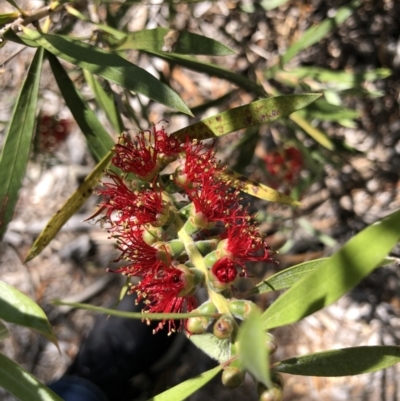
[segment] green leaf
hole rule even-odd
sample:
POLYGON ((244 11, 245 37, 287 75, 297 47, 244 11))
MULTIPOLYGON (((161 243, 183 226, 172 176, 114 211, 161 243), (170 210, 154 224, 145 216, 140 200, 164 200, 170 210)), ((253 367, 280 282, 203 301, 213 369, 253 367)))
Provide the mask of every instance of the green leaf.
POLYGON ((211 333, 205 333, 203 334, 195 334, 188 336, 189 340, 190 340, 201 350, 212 358, 220 363, 223 363, 227 361, 231 358, 231 343, 230 339, 220 339, 211 333))
POLYGON ((0 319, 5 321, 23 326, 37 331, 43 335, 57 346, 57 340, 52 330, 49 322, 44 312, 34 301, 13 287, 0 280, 0 319))
POLYGON ((73 7, 69 6, 70 5, 65 5, 65 8, 67 12, 75 17, 84 21, 89 22, 97 26, 99 29, 112 35, 116 38, 120 40, 126 37, 126 33, 122 32, 107 25, 97 23, 93 22, 90 18, 85 15, 81 13, 73 7))
POLYGON ((350 16, 351 16, 360 3, 359 0, 353 0, 348 4, 338 9, 334 17, 330 18, 325 18, 321 23, 306 30, 300 39, 289 47, 284 55, 280 59, 278 64, 266 70, 265 74, 268 79, 272 78, 276 72, 284 66, 297 55, 301 51, 308 48, 324 39, 328 34, 340 25, 350 16))
POLYGON ((278 7, 279 7, 287 2, 289 0, 262 0, 260 4, 266 11, 269 11, 278 7))
POLYGON ((9 336, 9 332, 7 328, 1 320, 0 321, 0 341, 8 337, 9 336))
POLYGON ((113 127, 116 132, 121 133, 124 131, 124 126, 116 105, 113 95, 114 92, 108 93, 106 91, 94 76, 88 70, 83 70, 84 76, 86 81, 91 88, 95 96, 96 101, 98 105, 106 114, 113 127))
POLYGON ((239 329, 238 336, 238 355, 240 364, 259 382, 263 383, 267 387, 271 387, 271 381, 269 369, 269 358, 267 344, 266 334, 262 326, 261 315, 259 311, 255 310, 250 313, 248 318, 243 322, 239 329))
POLYGON ((92 193, 94 188, 98 183, 98 179, 102 176, 110 161, 113 155, 113 154, 110 150, 105 156, 97 165, 93 171, 86 177, 84 181, 74 193, 69 198, 60 209, 50 220, 39 236, 35 241, 25 261, 31 260, 35 257, 45 248, 56 235, 62 227, 69 219, 73 215, 77 212, 92 193))
POLYGON ((228 169, 227 169, 222 172, 221 176, 227 181, 231 182, 234 187, 240 188, 240 190, 258 198, 266 201, 279 203, 288 205, 293 206, 301 206, 301 203, 295 200, 289 196, 282 193, 261 183, 251 180, 244 176, 228 169))
POLYGON ((13 21, 19 17, 20 13, 18 12, 12 12, 8 13, 0 14, 0 26, 4 25, 13 21))
POLYGON ((146 401, 183 401, 192 394, 206 384, 222 370, 222 366, 220 365, 212 369, 188 380, 158 395, 146 401))
POLYGON ((332 377, 354 375, 373 372, 389 367, 400 362, 400 347, 396 346, 362 346, 357 347, 326 351, 288 359, 277 363, 273 367, 277 372, 288 373, 298 375, 332 377))
POLYGON ((194 317, 200 317, 202 316, 215 318, 220 316, 220 314, 204 313, 153 313, 131 312, 126 312, 108 308, 98 307, 93 305, 80 303, 66 302, 58 300, 54 300, 51 302, 55 305, 64 305, 71 306, 77 309, 83 309, 105 314, 107 315, 135 319, 157 320, 172 319, 182 319, 194 317))
POLYGON ((264 330, 296 322, 334 302, 351 289, 380 264, 387 254, 400 239, 400 209, 381 221, 366 228, 350 240, 337 252, 329 258, 318 268, 295 284, 284 294, 275 301, 263 314, 264 330))
POLYGON ((240 74, 231 71, 209 62, 200 61, 194 57, 164 52, 146 50, 145 52, 154 56, 164 59, 173 65, 177 64, 192 70, 218 77, 229 81, 243 88, 260 96, 265 97, 266 93, 262 86, 240 74))
POLYGON ((371 82, 380 79, 384 79, 392 75, 392 70, 381 68, 369 71, 360 72, 342 71, 335 71, 317 67, 299 67, 293 69, 277 72, 274 78, 281 80, 290 85, 296 87, 300 86, 300 81, 304 81, 308 85, 314 89, 312 90, 321 91, 330 88, 336 92, 356 88, 362 88, 364 83, 367 81, 371 82))
POLYGON ((3 38, 6 40, 30 47, 39 47, 37 43, 34 41, 30 39, 25 35, 22 34, 18 35, 11 29, 9 29, 3 33, 3 38))
POLYGON ((95 114, 76 89, 65 70, 55 56, 50 53, 46 53, 52 70, 58 85, 66 103, 80 128, 87 140, 89 150, 96 162, 98 162, 114 147, 114 142, 97 118, 95 114))
POLYGON ((259 100, 246 105, 234 108, 205 119, 173 133, 177 137, 183 138, 187 135, 193 139, 195 138, 201 140, 221 136, 245 128, 271 122, 288 115, 297 110, 304 108, 319 98, 321 94, 305 94, 301 95, 292 95, 280 96, 259 100))
MULTIPOLYGON (((247 292, 242 298, 246 298, 250 296, 261 294, 268 292, 282 290, 290 287, 316 269, 324 265, 329 258, 321 258, 314 260, 308 261, 283 270, 273 275, 266 280, 261 282, 247 292)), ((380 266, 388 265, 400 262, 396 258, 388 257, 381 262, 380 266)))
POLYGON ((327 149, 332 150, 336 149, 334 143, 330 140, 326 134, 317 128, 313 126, 298 113, 293 113, 289 118, 305 131, 308 135, 312 137, 314 140, 327 149))
POLYGON ((103 50, 95 46, 82 42, 74 41, 67 37, 56 35, 41 34, 35 31, 23 27, 25 33, 33 40, 52 54, 117 84, 130 90, 141 94, 153 100, 189 115, 192 115, 188 107, 174 90, 167 86, 143 69, 131 63, 125 59, 115 54, 103 50))
POLYGON ((312 104, 305 110, 298 111, 299 114, 304 117, 309 117, 324 121, 340 121, 346 119, 355 119, 359 117, 360 113, 356 110, 350 109, 340 106, 334 105, 329 103, 324 100, 318 100, 312 104))
POLYGON ((0 240, 4 234, 7 226, 12 219, 19 192, 25 172, 28 161, 30 148, 34 131, 38 93, 43 57, 43 50, 39 48, 36 52, 26 78, 22 86, 14 108, 7 134, 4 143, 0 160, 1 181, 0 186, 0 240))
POLYGON ((131 33, 124 38, 115 48, 119 50, 134 49, 156 51, 172 51, 178 54, 198 54, 216 56, 223 56, 230 55, 235 53, 232 49, 213 39, 185 31, 179 31, 171 29, 161 28, 142 30, 137 32, 131 33))
POLYGON ((64 401, 60 397, 17 364, 2 354, 0 354, 0 386, 17 398, 22 401, 64 401))

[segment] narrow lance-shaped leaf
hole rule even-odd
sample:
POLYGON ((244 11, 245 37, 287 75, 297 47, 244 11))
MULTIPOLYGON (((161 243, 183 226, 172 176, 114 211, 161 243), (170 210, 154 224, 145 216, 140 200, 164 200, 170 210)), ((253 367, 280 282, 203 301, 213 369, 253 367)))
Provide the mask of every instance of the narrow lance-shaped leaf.
POLYGON ((297 357, 292 358, 276 363, 273 368, 279 372, 300 375, 312 376, 333 377, 354 375, 373 372, 389 367, 400 362, 400 347, 396 346, 363 346, 357 347, 326 351, 297 357))
POLYGON ((107 93, 106 91, 94 76, 88 70, 83 70, 84 72, 85 79, 91 88, 95 96, 96 101, 98 105, 106 114, 113 127, 116 132, 121 133, 124 131, 124 126, 120 115, 116 106, 114 98, 112 93, 107 93))
POLYGON ((238 355, 241 366, 253 375, 252 376, 258 381, 262 383, 267 387, 271 387, 271 381, 269 369, 269 355, 267 347, 266 334, 262 327, 261 313, 255 309, 242 324, 239 329, 238 336, 238 355))
POLYGON ((231 82, 246 90, 254 93, 259 96, 266 97, 266 92, 262 86, 242 75, 209 62, 200 61, 194 57, 164 52, 146 50, 145 52, 152 55, 163 59, 174 65, 180 65, 189 69, 221 78, 231 82))
POLYGON ((132 49, 158 51, 164 51, 185 54, 198 54, 216 56, 224 56, 234 54, 233 50, 219 42, 213 39, 200 35, 184 31, 162 28, 154 28, 131 33, 124 38, 116 47, 119 50, 132 49))
POLYGON ((201 140, 225 135, 238 130, 271 122, 288 115, 297 110, 304 108, 311 103, 318 99, 322 95, 318 94, 305 94, 301 95, 295 95, 279 96, 271 98, 259 100, 243 106, 236 107, 200 121, 176 132, 172 134, 183 139, 187 135, 193 139, 197 139, 201 140))
POLYGON ((65 36, 55 35, 41 34, 35 31, 23 27, 25 34, 42 46, 51 53, 67 61, 128 89, 141 94, 153 100, 189 115, 192 115, 188 107, 174 90, 161 82, 145 70, 131 63, 125 59, 113 53, 107 52, 99 48, 83 42, 74 41, 65 36))
POLYGON ((52 70, 57 83, 66 103, 79 126, 86 138, 89 150, 96 162, 99 162, 112 148, 114 146, 114 142, 97 118, 95 114, 76 89, 69 77, 67 73, 58 60, 52 53, 46 53, 52 70))
POLYGON ((206 384, 222 370, 222 366, 220 365, 212 369, 188 380, 176 386, 171 388, 164 392, 153 397, 146 401, 183 401, 192 394, 206 384))
POLYGON ((292 286, 289 290, 275 301, 263 314, 263 329, 268 329, 296 322, 305 317, 331 304, 351 289, 363 278, 379 265, 388 253, 400 239, 400 209, 381 221, 366 228, 350 240, 337 252, 327 260, 317 269, 292 286))
POLYGON ((30 148, 34 131, 38 93, 43 57, 43 49, 38 49, 34 57, 26 78, 22 86, 17 100, 15 104, 8 131, 5 139, 0 161, 1 180, 0 185, 0 240, 4 234, 7 226, 10 221, 11 221, 28 161, 30 148))
POLYGON ((94 170, 90 173, 79 187, 64 204, 60 210, 52 217, 34 243, 26 259, 28 261, 39 255, 42 250, 47 246, 73 214, 77 212, 92 193, 94 187, 97 185, 99 177, 101 177, 108 165, 112 157, 113 154, 110 150, 106 155, 98 164, 94 170))
POLYGON ((267 78, 272 78, 277 71, 281 69, 301 51, 319 42, 329 34, 333 30, 343 23, 353 13, 360 3, 358 0, 353 0, 348 4, 338 9, 334 17, 324 19, 321 23, 308 29, 299 40, 290 46, 280 60, 278 64, 266 70, 265 74, 267 78))
POLYGON ((49 322, 43 310, 31 299, 13 287, 2 281, 0 281, 0 319, 5 321, 23 326, 37 331, 43 335, 57 346, 57 340, 52 330, 49 322))
POLYGON ((13 395, 13 396, 22 401, 64 401, 60 397, 17 364, 2 354, 0 354, 0 386, 13 395))
MULTIPOLYGON (((242 298, 247 298, 247 297, 268 292, 282 290, 290 287, 313 271, 322 266, 329 258, 320 258, 322 259, 311 260, 283 270, 273 275, 266 280, 261 282, 247 292, 242 298)), ((386 257, 379 266, 386 266, 395 263, 399 264, 398 258, 386 257)))
POLYGON ((258 198, 264 200, 288 205, 293 206, 301 206, 301 203, 295 200, 289 196, 282 193, 261 183, 251 180, 240 174, 234 172, 227 169, 222 172, 221 175, 225 180, 231 182, 231 185, 241 189, 240 190, 258 198))

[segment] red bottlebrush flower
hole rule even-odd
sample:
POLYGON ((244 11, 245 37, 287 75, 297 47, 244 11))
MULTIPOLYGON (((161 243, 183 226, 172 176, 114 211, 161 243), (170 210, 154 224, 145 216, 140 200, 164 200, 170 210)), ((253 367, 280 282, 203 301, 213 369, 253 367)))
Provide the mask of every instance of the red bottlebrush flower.
POLYGON ((176 175, 176 180, 177 184, 186 187, 190 187, 202 181, 204 176, 214 175, 215 170, 218 169, 218 163, 215 157, 215 152, 213 147, 202 143, 195 140, 191 141, 188 137, 184 146, 185 152, 185 159, 182 167, 177 170, 176 175))
POLYGON ((211 271, 216 280, 221 283, 227 283, 225 284, 232 283, 236 279, 237 275, 237 270, 233 261, 227 257, 223 257, 216 262, 212 267, 211 271))
POLYGON ((113 226, 117 226, 124 225, 124 230, 126 225, 144 225, 150 223, 155 226, 161 226, 165 224, 169 216, 169 209, 167 203, 162 200, 162 195, 160 190, 146 189, 139 191, 131 191, 125 184, 123 180, 115 173, 109 170, 108 175, 113 181, 113 183, 104 183, 104 189, 99 189, 98 193, 104 196, 105 200, 100 204, 100 208, 107 209, 106 217, 113 226))
POLYGON ((111 271, 115 273, 121 273, 128 276, 140 276, 153 275, 158 271, 163 269, 168 266, 166 263, 170 264, 170 257, 166 248, 161 245, 157 247, 149 245, 144 241, 143 236, 145 232, 143 228, 133 227, 121 234, 115 235, 113 236, 117 238, 117 243, 116 248, 121 251, 121 256, 114 261, 117 262, 123 260, 128 261, 130 264, 111 271))
MULTIPOLYGON (((144 300, 145 306, 145 311, 151 313, 172 313, 189 312, 196 308, 197 301, 193 294, 195 288, 193 275, 187 267, 183 265, 179 265, 175 267, 167 267, 160 269, 152 275, 148 275, 137 285, 132 287, 132 291, 136 291, 138 295, 138 301, 144 300)), ((174 320, 170 319, 168 322, 169 333, 176 330, 176 324, 174 320)), ((161 321, 155 331, 161 329, 168 320, 161 321)))
POLYGON ((158 173, 157 158, 157 153, 151 140, 152 133, 149 131, 141 131, 135 139, 135 142, 131 141, 126 135, 122 135, 119 140, 119 142, 114 149, 115 154, 112 160, 112 164, 127 173, 133 173, 145 180, 150 180, 158 173))
MULTIPOLYGON (((272 262, 270 250, 265 241, 265 238, 259 233, 258 228, 249 222, 250 216, 243 213, 241 220, 237 220, 236 223, 229 226, 225 235, 226 238, 221 241, 218 247, 217 251, 220 255, 220 259, 213 265, 212 269, 218 269, 219 260, 230 259, 233 264, 240 266, 242 270, 241 275, 246 275, 247 268, 246 267, 245 262, 250 261, 266 261, 272 262)), ((226 260, 225 262, 220 262, 227 264, 226 260)))
POLYGON ((167 162, 170 156, 177 155, 181 150, 181 144, 176 138, 168 135, 162 127, 158 132, 154 125, 153 130, 141 131, 132 142, 126 135, 121 136, 119 142, 115 147, 115 155, 112 160, 112 163, 126 173, 133 173, 144 180, 149 181, 157 175, 163 164, 163 158, 167 157, 167 162))
POLYGON ((298 176, 301 171, 303 167, 303 157, 301 152, 297 149, 293 147, 288 147, 281 151, 277 151, 269 153, 265 155, 264 160, 266 164, 266 168, 270 175, 276 178, 278 185, 278 180, 282 180, 289 184, 293 184, 297 180, 298 176))
POLYGON ((51 153, 57 150, 57 149, 66 139, 70 132, 70 122, 65 119, 59 119, 54 116, 43 115, 39 117, 37 134, 38 146, 39 151, 51 153))
POLYGON ((233 188, 223 180, 211 175, 206 175, 202 177, 201 183, 200 183, 193 188, 186 188, 186 192, 189 198, 193 203, 195 212, 194 219, 194 224, 200 227, 203 225, 205 226, 209 223, 222 222, 226 223, 235 220, 235 216, 238 211, 241 208, 239 204, 239 190, 233 188), (195 220, 204 220, 204 224, 198 224, 195 220))

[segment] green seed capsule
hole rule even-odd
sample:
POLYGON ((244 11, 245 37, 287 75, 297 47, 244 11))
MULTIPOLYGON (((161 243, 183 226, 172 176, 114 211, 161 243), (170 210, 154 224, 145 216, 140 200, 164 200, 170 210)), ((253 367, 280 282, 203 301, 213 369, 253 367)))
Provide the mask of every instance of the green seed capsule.
POLYGON ((233 389, 234 389, 240 386, 243 382, 245 377, 245 373, 236 367, 235 367, 230 366, 226 367, 222 373, 221 380, 222 380, 222 384, 228 388, 233 389))
POLYGON ((224 315, 219 318, 215 323, 213 328, 213 332, 216 337, 220 339, 225 339, 230 338, 232 333, 234 329, 234 322, 232 317, 228 315, 224 315))

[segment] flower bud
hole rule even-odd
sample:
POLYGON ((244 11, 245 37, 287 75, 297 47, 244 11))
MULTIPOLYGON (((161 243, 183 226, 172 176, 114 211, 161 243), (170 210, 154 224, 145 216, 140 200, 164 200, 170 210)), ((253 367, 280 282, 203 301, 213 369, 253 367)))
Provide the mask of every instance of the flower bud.
MULTIPOLYGON (((212 319, 205 317, 194 317, 186 319, 185 328, 190 334, 201 334, 205 333, 212 319)), ((191 311, 195 313, 199 312, 198 309, 191 311)))
POLYGON ((218 319, 214 325, 213 330, 214 335, 218 338, 221 339, 225 339, 230 338, 235 326, 235 323, 233 319, 230 315, 223 315, 218 319))
POLYGON ((231 286, 237 277, 237 270, 234 262, 230 258, 224 257, 216 261, 209 272, 210 281, 215 290, 219 292, 231 287, 231 286))
MULTIPOLYGON (((186 324, 186 329, 189 333, 194 334, 203 334, 214 319, 214 318, 210 317, 203 316, 199 317, 195 317, 187 319, 186 324)), ((218 312, 214 304, 210 301, 207 301, 201 305, 196 309, 191 312, 194 313, 205 313, 209 314, 218 312)))
POLYGON ((239 300, 235 299, 229 302, 229 309, 234 316, 239 319, 244 320, 246 319, 253 310, 258 309, 257 305, 252 302, 248 300, 239 300))
POLYGON ((245 373, 238 368, 237 367, 227 366, 222 373, 221 379, 223 385, 230 389, 234 389, 240 386, 243 382, 245 377, 245 373))

